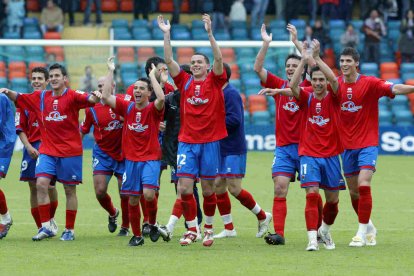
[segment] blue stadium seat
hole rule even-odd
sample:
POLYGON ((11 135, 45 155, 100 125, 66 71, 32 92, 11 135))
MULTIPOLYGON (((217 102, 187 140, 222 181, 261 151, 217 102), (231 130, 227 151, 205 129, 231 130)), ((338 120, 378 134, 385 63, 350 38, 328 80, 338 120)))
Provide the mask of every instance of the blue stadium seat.
POLYGON ((195 20, 192 20, 192 25, 191 23, 192 29, 195 28, 204 28, 204 22, 202 20, 198 20, 199 19, 195 20))
POLYGON ((389 20, 387 23, 387 29, 390 30, 395 29, 399 30, 400 29, 401 21, 397 20, 389 20))
POLYGON ((414 79, 414 72, 404 72, 406 73, 402 73, 401 78, 405 81, 409 79, 414 79))
POLYGON ((28 84, 28 79, 26 78, 15 78, 10 81, 10 89, 15 91, 25 93, 27 92, 28 84))
POLYGON ((256 54, 255 50, 252 48, 240 47, 242 48, 235 48, 235 51, 238 58, 245 57, 254 57, 256 54))
POLYGON ((414 72, 414 63, 401 63, 400 72, 403 73, 410 73, 414 72))
POLYGON ((23 31, 25 32, 23 33, 34 32, 39 32, 40 30, 38 26, 36 25, 27 25, 29 26, 24 26, 23 31))
POLYGON ((378 65, 375 63, 371 63, 365 62, 367 63, 362 63, 361 67, 361 71, 363 74, 370 75, 378 76, 378 65))
POLYGON ((250 113, 248 111, 244 111, 244 123, 248 125, 249 123, 250 125, 250 113))
POLYGON ((290 40, 290 37, 288 32, 277 29, 272 28, 271 31, 272 35, 272 39, 275 41, 285 41, 290 40))
POLYGON ((42 39, 42 34, 39 32, 38 31, 34 32, 29 32, 25 31, 23 34, 23 39, 42 39))
POLYGON ((398 78, 399 79, 389 79, 386 81, 392 82, 394 84, 404 84, 404 81, 402 79, 398 78))
POLYGON ((1 77, 0 80, 0 87, 5 88, 3 87, 8 87, 7 79, 3 77, 1 77))
POLYGON ((122 75, 122 73, 131 72, 137 72, 138 70, 138 64, 136 63, 126 62, 128 63, 124 63, 120 64, 120 71, 122 75))
POLYGON ((399 125, 403 124, 406 125, 412 125, 413 123, 413 114, 408 110, 399 110, 394 113, 395 117, 395 122, 399 125))
POLYGON ((230 79, 230 81, 229 81, 231 85, 235 87, 237 90, 241 91, 242 86, 241 84, 241 80, 239 79, 230 79))
POLYGON ((230 28, 233 29, 246 29, 247 31, 247 26, 246 21, 231 21, 230 24, 230 28))
POLYGON ((128 20, 124 19, 113 19, 112 22, 112 27, 115 28, 128 28, 129 26, 128 20))
POLYGON ((250 36, 252 40, 262 41, 260 40, 262 40, 261 33, 261 28, 255 27, 250 30, 250 36))
POLYGON ((149 24, 147 20, 143 19, 135 19, 132 21, 132 25, 133 29, 135 27, 148 27, 149 24))
POLYGON ((355 30, 355 31, 359 32, 364 23, 364 21, 362 20, 352 20, 351 23, 353 26, 355 30))
POLYGON ((231 31, 231 33, 233 40, 248 40, 248 34, 247 29, 235 28, 234 27, 231 31))
POLYGON ((333 19, 329 21, 330 29, 343 30, 345 30, 346 26, 345 21, 340 19, 333 19))
POLYGON ((204 0, 202 5, 202 9, 204 13, 208 13, 213 11, 214 5, 212 0, 204 0))
POLYGON ((250 57, 246 57, 244 58, 239 58, 238 61, 238 65, 241 73, 253 72, 254 60, 254 58, 250 57))
POLYGON ((391 111, 385 110, 379 110, 379 124, 384 126, 387 125, 392 125, 392 115, 391 111))
MULTIPOLYGON (((388 34, 388 39, 389 39, 394 42, 395 42, 399 39, 400 35, 400 30, 398 29, 392 29, 388 31, 387 36, 388 34)), ((397 45, 399 44, 397 43, 396 43, 397 45)))
POLYGON ((116 27, 118 28, 114 28, 114 36, 115 40, 132 40, 132 36, 128 28, 126 27, 116 27))
POLYGON ((230 34, 226 31, 219 31, 215 33, 214 36, 216 40, 222 40, 220 41, 227 40, 231 40, 230 34))
POLYGON ((134 38, 136 40, 151 40, 152 38, 151 32, 147 29, 145 28, 137 27, 132 30, 133 39, 134 38))
POLYGON ((269 27, 272 29, 286 29, 287 24, 285 20, 276 19, 271 21, 270 22, 269 27))
POLYGON ((28 63, 33 62, 45 62, 45 59, 43 54, 39 55, 27 55, 26 59, 23 60, 28 63))
POLYGON ((191 38, 190 32, 189 32, 187 28, 179 28, 177 29, 173 29, 171 35, 172 35, 172 39, 177 40, 190 40, 191 38))
POLYGON ((8 32, 8 31, 4 33, 4 39, 20 39, 20 33, 16 32, 8 32))
POLYGON ((158 28, 154 28, 152 31, 152 36, 154 40, 162 40, 164 39, 164 35, 162 31, 157 27, 158 28))
POLYGON ((195 28, 197 29, 192 29, 191 32, 192 36, 194 40, 208 40, 208 35, 204 28, 195 28))
POLYGON ((404 95, 396 95, 394 99, 393 99, 391 103, 393 106, 398 105, 400 106, 403 105, 407 106, 409 103, 408 97, 404 95))
POLYGON ((390 101, 389 102, 389 98, 387 97, 381 97, 379 100, 379 105, 384 105, 388 106, 390 101))
POLYGON ((387 105, 379 104, 379 111, 389 111, 389 107, 387 105))
POLYGON ((24 17, 23 24, 25 26, 39 26, 39 23, 38 18, 34 17, 26 17, 25 19, 24 17))
POLYGON ((300 28, 304 28, 306 27, 306 23, 305 20, 301 19, 293 19, 289 22, 293 25, 298 29, 300 28))
POLYGON ((257 111, 252 114, 252 124, 259 125, 268 125, 272 124, 270 112, 268 111, 257 111))

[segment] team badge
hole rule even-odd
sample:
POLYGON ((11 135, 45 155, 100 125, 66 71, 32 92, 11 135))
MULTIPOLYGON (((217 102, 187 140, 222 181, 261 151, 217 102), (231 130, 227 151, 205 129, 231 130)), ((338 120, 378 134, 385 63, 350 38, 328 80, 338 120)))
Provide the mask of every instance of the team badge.
POLYGON ((112 119, 115 119, 116 118, 116 114, 114 114, 111 108, 109 108, 109 112, 112 119))
POLYGON ((319 113, 321 112, 321 103, 316 103, 316 112, 319 113))
POLYGON ((58 108, 58 100, 54 100, 53 105, 53 109, 55 112, 58 108))
POLYGON ((198 96, 200 95, 200 91, 201 87, 200 85, 196 85, 195 88, 195 96, 199 97, 198 96))
POLYGON ((140 122, 141 118, 141 112, 137 112, 136 115, 136 121, 137 123, 140 122))

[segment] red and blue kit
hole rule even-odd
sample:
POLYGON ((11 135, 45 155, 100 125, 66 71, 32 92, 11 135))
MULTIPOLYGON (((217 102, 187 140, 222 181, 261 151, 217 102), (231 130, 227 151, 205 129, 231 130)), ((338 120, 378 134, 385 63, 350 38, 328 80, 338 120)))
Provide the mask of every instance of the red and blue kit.
MULTIPOLYGON (((174 92, 175 90, 173 85, 168 82, 165 82, 163 90, 165 95, 167 95, 174 92)), ((126 95, 129 95, 130 97, 125 99, 129 99, 130 101, 134 101, 134 97, 133 92, 134 84, 132 84, 127 88, 126 93, 126 95)))
POLYGON ((35 113, 30 111, 19 108, 18 109, 17 107, 15 116, 16 132, 18 135, 21 131, 25 133, 27 137, 29 142, 32 143, 41 140, 41 134, 39 124, 35 113))

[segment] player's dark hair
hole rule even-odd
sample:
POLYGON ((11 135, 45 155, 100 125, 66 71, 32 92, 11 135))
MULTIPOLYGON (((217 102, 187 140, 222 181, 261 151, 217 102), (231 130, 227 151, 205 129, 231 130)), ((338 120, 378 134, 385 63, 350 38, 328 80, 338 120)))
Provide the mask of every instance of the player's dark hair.
POLYGON ((314 72, 318 71, 322 71, 321 70, 319 66, 313 66, 312 68, 311 66, 310 73, 310 77, 312 78, 314 72))
POLYGON ((206 63, 209 64, 210 64, 210 61, 207 55, 204 54, 199 52, 197 52, 192 56, 196 55, 200 55, 204 57, 206 63))
POLYGON ((231 75, 231 69, 229 65, 230 64, 224 63, 223 64, 224 69, 226 72, 227 78, 227 82, 229 82, 231 75))
POLYGON ((340 55, 341 56, 345 55, 347 56, 351 56, 354 60, 355 62, 359 62, 360 60, 360 55, 357 50, 351 47, 347 47, 343 49, 340 55))
POLYGON ((141 81, 147 83, 148 89, 148 90, 152 92, 153 90, 151 83, 151 82, 148 78, 144 77, 140 78, 136 81, 141 81))
POLYGON ((56 63, 52 65, 49 68, 49 73, 52 70, 59 69, 61 72, 63 76, 67 76, 67 71, 65 67, 60 64, 56 63))
POLYGON ((36 73, 42 73, 44 76, 45 80, 48 80, 49 78, 49 73, 46 68, 42 67, 34 67, 31 72, 31 74, 36 73))
POLYGON ((286 65, 288 60, 291 59, 296 59, 300 61, 301 59, 301 57, 299 55, 295 54, 290 54, 286 57, 285 62, 285 67, 286 65))
POLYGON ((192 75, 192 73, 190 69, 190 65, 186 64, 182 64, 181 66, 180 64, 180 68, 187 73, 192 75))
POLYGON ((164 59, 160 57, 156 56, 149 58, 146 62, 145 69, 146 75, 149 76, 149 74, 152 69, 151 63, 152 64, 154 64, 154 66, 158 66, 159 62, 160 63, 166 64, 164 59))

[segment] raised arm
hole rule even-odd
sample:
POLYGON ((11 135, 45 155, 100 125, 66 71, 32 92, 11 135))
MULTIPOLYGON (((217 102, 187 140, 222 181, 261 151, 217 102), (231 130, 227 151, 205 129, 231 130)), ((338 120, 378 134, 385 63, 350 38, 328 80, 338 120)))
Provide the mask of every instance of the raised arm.
POLYGON ((115 57, 109 57, 107 61, 108 73, 105 80, 102 92, 102 99, 104 103, 112 108, 116 108, 116 97, 111 93, 113 88, 112 89, 113 79, 113 74, 115 69, 114 58, 115 57))
POLYGON ((303 69, 305 65, 308 61, 309 57, 308 47, 309 47, 307 42, 302 43, 302 57, 300 62, 297 68, 296 69, 294 74, 291 80, 289 85, 295 98, 298 99, 300 98, 300 89, 299 84, 301 80, 301 75, 303 71, 303 69))
POLYGON ((288 30, 291 36, 291 41, 292 41, 299 52, 302 52, 302 44, 298 39, 297 34, 297 30, 295 26, 291 24, 288 24, 287 26, 287 30, 288 30))
POLYGON ((314 39, 312 42, 313 52, 312 54, 315 61, 317 65, 324 74, 329 82, 334 93, 336 94, 338 91, 338 81, 335 75, 331 69, 329 67, 320 57, 320 44, 318 40, 314 39))
POLYGON ((396 95, 405 95, 409 94, 414 93, 414 86, 410 85, 400 84, 395 84, 392 89, 392 92, 396 95))
POLYGON ((151 63, 152 69, 149 74, 149 76, 153 89, 154 92, 156 96, 156 100, 155 100, 154 104, 157 109, 157 110, 161 110, 164 108, 165 100, 165 96, 162 89, 155 76, 155 73, 157 69, 155 65, 151 63))
POLYGON ((171 43, 171 33, 170 35, 171 26, 168 20, 165 23, 163 16, 159 15, 157 18, 158 25, 164 34, 164 59, 169 70, 171 76, 174 77, 178 75, 180 71, 180 67, 178 63, 173 59, 173 55, 171 43))
POLYGON ((223 72, 223 61, 222 54, 218 45, 213 35, 212 28, 211 20, 209 15, 207 14, 203 14, 202 16, 202 20, 204 23, 205 30, 207 31, 211 47, 212 48, 214 61, 213 66, 213 71, 215 75, 221 75, 223 72))
POLYGON ((0 88, 0 93, 2 93, 6 95, 11 101, 16 102, 18 96, 18 92, 13 91, 6 88, 0 88))
POLYGON ((269 47, 270 43, 272 40, 272 34, 271 32, 269 36, 267 33, 265 24, 262 24, 261 29, 261 34, 263 42, 262 46, 257 55, 256 58, 254 66, 254 70, 259 77, 261 81, 261 82, 265 83, 267 79, 267 70, 263 67, 266 54, 269 47))
POLYGON ((280 89, 274 88, 276 89, 268 88, 263 88, 265 89, 261 89, 258 93, 259 95, 274 96, 278 94, 280 94, 284 96, 294 96, 292 92, 291 88, 284 88, 280 89))

